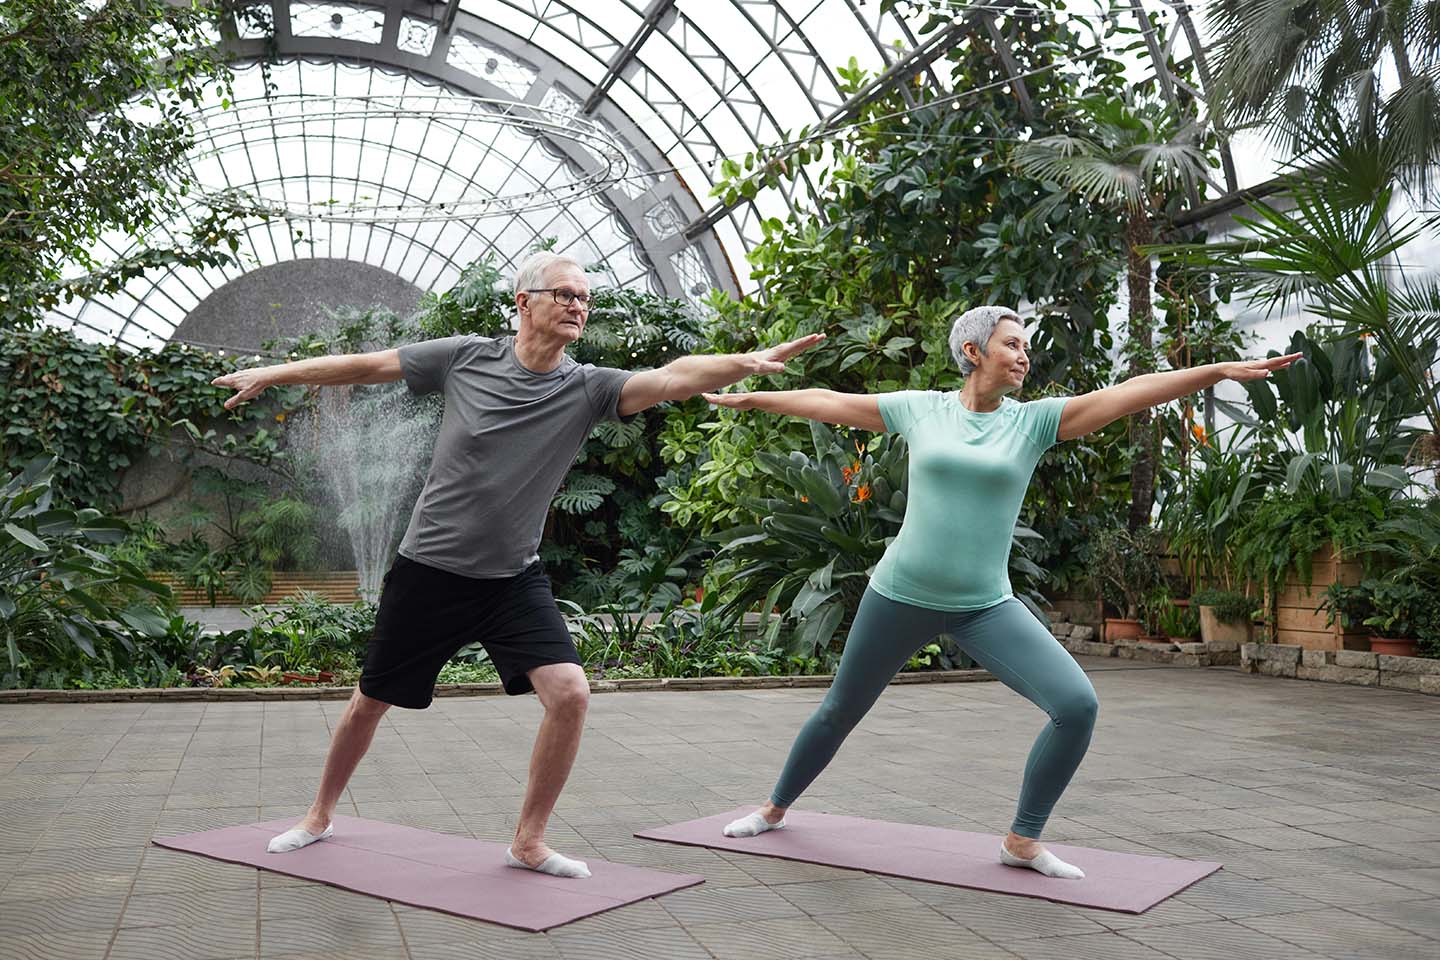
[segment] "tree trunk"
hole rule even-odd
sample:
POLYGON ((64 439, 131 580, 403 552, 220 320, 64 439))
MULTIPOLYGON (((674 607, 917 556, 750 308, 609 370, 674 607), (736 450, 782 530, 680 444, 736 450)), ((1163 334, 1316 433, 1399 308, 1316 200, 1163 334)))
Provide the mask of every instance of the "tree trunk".
MULTIPOLYGON (((1128 264, 1127 279, 1129 298, 1129 373, 1131 377, 1153 372, 1153 322, 1151 298, 1152 269, 1149 255, 1139 252, 1138 247, 1152 242, 1152 227, 1144 210, 1130 213, 1126 227, 1128 264)), ((1131 502, 1127 525, 1133 530, 1149 525, 1154 499, 1156 464, 1155 441, 1151 414, 1148 409, 1130 416, 1129 437, 1134 456, 1131 471, 1131 502)))

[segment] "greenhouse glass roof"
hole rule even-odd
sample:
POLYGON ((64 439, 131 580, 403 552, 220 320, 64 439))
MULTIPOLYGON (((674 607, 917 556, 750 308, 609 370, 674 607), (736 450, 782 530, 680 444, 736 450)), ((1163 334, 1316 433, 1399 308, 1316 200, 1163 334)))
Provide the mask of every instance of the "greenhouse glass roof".
MULTIPOLYGON (((815 185, 803 170, 794 184, 727 205, 711 197, 722 160, 781 143, 803 127, 842 126, 867 100, 914 78, 943 90, 949 81, 938 57, 973 34, 995 41, 1022 40, 1030 18, 1043 15, 1095 21, 1100 10, 1017 12, 1006 4, 956 4, 952 24, 925 32, 871 0, 395 0, 371 3, 274 0, 272 37, 242 22, 225 24, 218 39, 236 55, 236 105, 248 121, 230 123, 216 104, 202 116, 191 168, 205 191, 237 190, 289 213, 250 222, 239 268, 153 271, 118 293, 63 307, 50 318, 86 336, 140 346, 167 341, 187 315, 215 291, 258 267, 310 258, 353 260, 384 271, 420 290, 445 290, 468 263, 488 254, 505 270, 541 241, 594 267, 599 281, 696 299, 713 288, 739 293, 753 287, 743 255, 760 236, 762 220, 811 205, 815 185), (870 87, 848 96, 837 84, 836 68, 853 58, 876 79, 870 87), (594 135, 590 142, 551 135, 568 118, 594 135), (355 205, 422 214, 368 218, 351 215, 355 205), (544 123, 496 122, 528 111, 544 123), (510 203, 513 196, 550 198, 552 203, 510 203), (580 189, 603 169, 599 189, 580 189)), ((1187 57, 1195 27, 1180 0, 1133 0, 1135 15, 1156 14, 1164 28, 1143 33, 1161 59, 1187 57)), ((98 254, 108 258, 133 250, 134 237, 106 237, 98 254)), ((183 208, 162 231, 183 235, 191 222, 183 208)))

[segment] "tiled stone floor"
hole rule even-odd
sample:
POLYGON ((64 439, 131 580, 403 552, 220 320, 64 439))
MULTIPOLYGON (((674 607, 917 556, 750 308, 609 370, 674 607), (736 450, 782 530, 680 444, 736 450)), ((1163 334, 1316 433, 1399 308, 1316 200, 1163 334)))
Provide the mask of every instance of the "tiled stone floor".
MULTIPOLYGON (((1111 849, 1219 859, 1225 869, 1139 917, 767 859, 635 840, 633 828, 719 812, 766 794, 795 730, 824 692, 816 689, 596 695, 580 762, 553 824, 552 843, 569 854, 704 874, 704 885, 532 936, 149 846, 150 837, 300 813, 309 800, 339 702, 0 706, 0 956, 169 960, 249 958, 577 958, 1023 958, 1029 960, 1440 958, 1440 701, 1420 694, 1096 660, 1086 662, 1103 704, 1094 744, 1046 836, 1111 849)), ((996 682, 892 687, 802 803, 809 809, 998 832, 1008 824, 1020 769, 1042 716, 996 682)), ((534 698, 439 699, 429 712, 390 712, 340 811, 493 840, 510 839, 539 707, 534 698)))

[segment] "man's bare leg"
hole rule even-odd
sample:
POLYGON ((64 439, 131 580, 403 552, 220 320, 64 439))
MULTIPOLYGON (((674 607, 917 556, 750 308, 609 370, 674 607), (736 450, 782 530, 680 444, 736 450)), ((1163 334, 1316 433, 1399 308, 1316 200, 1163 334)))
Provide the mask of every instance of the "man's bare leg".
POLYGON ((562 663, 538 667, 527 674, 545 710, 534 745, 525 795, 511 852, 515 858, 531 868, 537 868, 555 853, 545 842, 545 828, 577 756, 589 699, 588 681, 582 668, 576 664, 562 663))
POLYGON ((317 837, 329 826, 334 809, 356 767, 371 745, 375 731, 390 705, 362 694, 357 685, 334 731, 315 800, 296 828, 317 837))

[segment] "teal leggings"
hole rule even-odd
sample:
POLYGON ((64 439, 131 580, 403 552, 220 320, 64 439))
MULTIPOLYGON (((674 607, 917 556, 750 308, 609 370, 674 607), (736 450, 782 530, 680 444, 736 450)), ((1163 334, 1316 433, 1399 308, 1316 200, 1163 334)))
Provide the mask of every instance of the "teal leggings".
POLYGON ((891 600, 868 588, 860 604, 834 680, 824 701, 799 732, 770 800, 775 806, 788 809, 829 763, 848 734, 856 726, 894 676, 916 651, 942 633, 952 635, 963 651, 1008 686, 1044 710, 1051 718, 1035 741, 1026 764, 1013 831, 1021 836, 1038 839, 1055 805, 1077 769, 1090 741, 1099 703, 1089 679, 1064 648, 1019 600, 1012 598, 982 610, 958 612, 937 611, 891 600))

